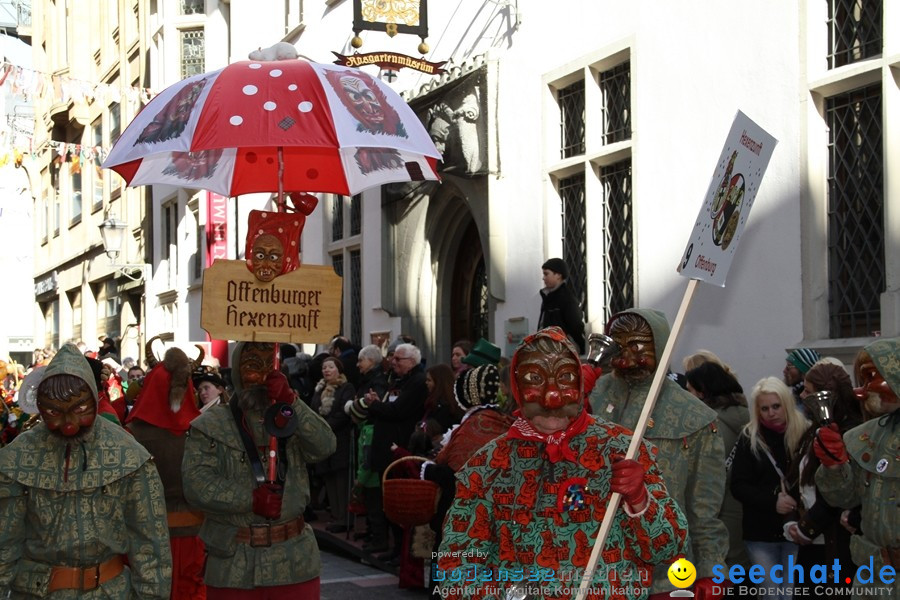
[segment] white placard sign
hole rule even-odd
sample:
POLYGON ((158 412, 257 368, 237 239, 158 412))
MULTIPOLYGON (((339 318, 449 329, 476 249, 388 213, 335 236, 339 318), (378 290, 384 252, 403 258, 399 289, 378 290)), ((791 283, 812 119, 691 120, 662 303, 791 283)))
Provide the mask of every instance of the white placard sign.
POLYGON ((683 276, 704 281, 724 287, 726 277, 756 195, 777 141, 742 112, 738 111, 726 141, 688 243, 677 270, 683 276))

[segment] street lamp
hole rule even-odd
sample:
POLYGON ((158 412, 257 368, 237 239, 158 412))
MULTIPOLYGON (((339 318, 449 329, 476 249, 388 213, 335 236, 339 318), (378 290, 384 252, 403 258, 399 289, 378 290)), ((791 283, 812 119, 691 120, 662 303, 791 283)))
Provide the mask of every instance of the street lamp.
POLYGON ((105 252, 110 259, 111 266, 118 267, 124 276, 133 281, 139 281, 145 277, 145 271, 149 265, 143 263, 139 264, 117 264, 116 261, 122 249, 127 223, 121 221, 116 218, 114 213, 110 213, 109 217, 99 225, 105 252))

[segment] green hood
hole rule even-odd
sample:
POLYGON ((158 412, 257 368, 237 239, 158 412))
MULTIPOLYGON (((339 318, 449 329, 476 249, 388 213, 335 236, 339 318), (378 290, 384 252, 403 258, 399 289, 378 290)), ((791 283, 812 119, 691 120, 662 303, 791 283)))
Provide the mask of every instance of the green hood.
POLYGON ((90 365, 85 357, 74 344, 68 343, 63 346, 56 354, 44 371, 43 381, 57 375, 71 375, 79 378, 86 382, 92 393, 93 397, 96 402, 99 398, 96 382, 90 365))
POLYGON ((887 339, 880 339, 868 345, 864 348, 868 353, 872 359, 876 367, 891 389, 896 395, 900 396, 900 338, 889 338, 887 339))
POLYGON ((670 326, 664 313, 655 309, 633 308, 621 312, 614 315, 610 318, 606 329, 608 334, 610 325, 621 315, 628 314, 636 314, 645 320, 650 326, 653 334, 655 355, 658 360, 662 355, 670 333, 670 326))

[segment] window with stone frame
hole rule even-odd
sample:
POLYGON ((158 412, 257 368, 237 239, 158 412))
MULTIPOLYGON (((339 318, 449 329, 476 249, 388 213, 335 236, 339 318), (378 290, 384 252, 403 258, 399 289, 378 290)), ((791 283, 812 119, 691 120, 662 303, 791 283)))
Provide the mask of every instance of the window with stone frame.
POLYGON ((880 334, 883 327, 893 329, 900 320, 900 292, 890 289, 887 283, 900 277, 900 264, 887 258, 900 254, 900 240, 890 234, 890 216, 900 209, 900 186, 887 176, 890 140, 900 139, 900 117, 888 108, 897 91, 896 74, 900 61, 895 54, 885 52, 887 40, 900 34, 897 24, 885 20, 885 0, 803 0, 801 8, 806 17, 801 23, 801 47, 808 50, 802 65, 810 100, 801 112, 806 115, 803 155, 807 158, 800 181, 810 182, 803 188, 802 237, 806 242, 803 255, 803 342, 826 349, 849 364, 864 341, 880 334))
POLYGON ((593 321, 632 305, 634 297, 633 242, 631 214, 631 137, 630 48, 624 46, 612 52, 594 54, 583 58, 578 69, 564 68, 544 77, 556 101, 545 109, 548 120, 559 122, 559 146, 548 150, 558 162, 550 165, 548 174, 555 185, 560 215, 558 230, 554 223, 548 224, 548 257, 561 255, 569 267, 569 283, 582 306, 586 321, 593 321), (602 235, 588 235, 587 222, 603 224, 602 235), (560 242, 558 250, 553 241, 558 231, 560 242))
POLYGON ((340 334, 348 338, 356 345, 363 345, 362 332, 362 306, 360 237, 361 231, 361 195, 356 195, 351 198, 339 195, 334 195, 330 204, 331 208, 330 213, 331 239, 329 245, 329 252, 335 272, 344 279, 341 316, 340 320, 341 326, 340 334))

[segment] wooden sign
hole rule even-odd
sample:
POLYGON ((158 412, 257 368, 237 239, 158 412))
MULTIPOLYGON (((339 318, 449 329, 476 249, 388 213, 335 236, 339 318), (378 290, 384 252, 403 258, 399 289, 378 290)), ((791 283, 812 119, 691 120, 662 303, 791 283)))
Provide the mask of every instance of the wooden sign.
POLYGON ((304 265, 267 283, 259 281, 248 269, 244 261, 230 260, 217 260, 204 271, 201 313, 201 325, 213 339, 227 339, 240 341, 307 343, 327 343, 340 328, 342 292, 342 278, 330 267, 315 265, 304 265))

